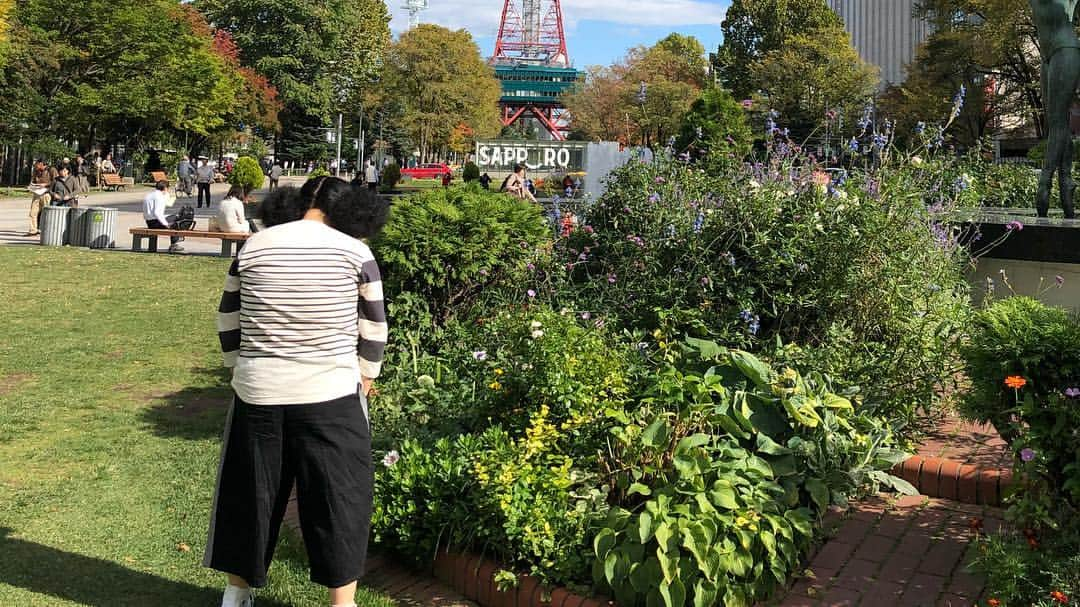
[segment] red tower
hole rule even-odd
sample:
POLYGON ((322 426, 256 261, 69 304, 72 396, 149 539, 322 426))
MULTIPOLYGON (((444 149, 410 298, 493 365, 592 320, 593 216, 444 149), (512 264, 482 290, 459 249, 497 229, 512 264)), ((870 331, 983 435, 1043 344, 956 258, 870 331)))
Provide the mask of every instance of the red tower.
POLYGON ((560 0, 505 0, 493 59, 494 63, 525 63, 555 67, 569 67, 569 59, 566 42, 560 0))
POLYGON ((533 119, 546 130, 552 139, 564 140, 569 126, 559 97, 575 84, 581 76, 580 72, 571 68, 567 48, 560 0, 505 0, 498 36, 492 61, 503 88, 500 104, 503 126, 509 126, 517 122, 533 119))

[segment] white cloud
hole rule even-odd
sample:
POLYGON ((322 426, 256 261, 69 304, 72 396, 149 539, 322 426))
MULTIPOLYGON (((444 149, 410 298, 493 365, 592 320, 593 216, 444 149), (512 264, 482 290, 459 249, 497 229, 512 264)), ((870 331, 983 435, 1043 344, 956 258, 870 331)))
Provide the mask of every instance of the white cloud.
MULTIPOLYGON (((721 25, 728 2, 696 0, 563 0, 562 6, 566 28, 572 31, 580 20, 590 20, 632 26, 656 26, 721 25)), ((497 32, 504 0, 429 0, 429 10, 422 12, 422 21, 452 28, 466 28, 477 38, 494 37, 497 32)), ((396 33, 407 28, 408 14, 402 6, 405 0, 386 0, 393 15, 392 28, 396 33)))

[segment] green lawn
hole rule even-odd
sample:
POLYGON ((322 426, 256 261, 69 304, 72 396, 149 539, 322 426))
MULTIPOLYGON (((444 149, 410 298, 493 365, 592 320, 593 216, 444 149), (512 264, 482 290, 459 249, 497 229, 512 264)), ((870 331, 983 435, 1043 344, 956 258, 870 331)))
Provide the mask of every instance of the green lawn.
MULTIPOLYGON (((203 606, 218 605, 223 577, 200 566, 229 393, 217 350, 214 313, 228 262, 222 259, 26 247, 0 247, 0 548, 0 605, 7 606, 203 606)), ((260 606, 325 605, 325 590, 309 582, 301 542, 288 536, 279 548, 267 589, 260 593, 260 606)), ((356 602, 366 607, 390 607, 392 600, 362 590, 356 602)))

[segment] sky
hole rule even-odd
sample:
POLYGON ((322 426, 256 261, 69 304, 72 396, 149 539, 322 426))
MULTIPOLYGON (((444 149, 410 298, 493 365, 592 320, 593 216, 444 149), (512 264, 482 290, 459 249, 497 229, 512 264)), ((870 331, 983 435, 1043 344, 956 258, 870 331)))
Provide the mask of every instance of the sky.
MULTIPOLYGON (((592 65, 609 65, 625 56, 628 49, 640 45, 650 45, 672 32, 696 36, 710 53, 722 42, 720 28, 729 0, 561 0, 570 57, 575 67, 582 68, 592 65)), ((421 20, 455 29, 463 28, 471 32, 486 57, 492 54, 504 0, 429 0, 429 9, 422 13, 421 20)), ((395 35, 408 27, 408 14, 402 7, 404 0, 385 0, 393 16, 391 28, 395 35)))

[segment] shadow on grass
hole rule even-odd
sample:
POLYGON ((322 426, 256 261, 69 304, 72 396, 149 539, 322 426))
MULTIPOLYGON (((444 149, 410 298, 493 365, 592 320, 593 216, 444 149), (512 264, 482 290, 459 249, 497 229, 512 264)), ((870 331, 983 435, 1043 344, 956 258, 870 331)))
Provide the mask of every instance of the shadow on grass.
MULTIPOLYGON (((91 607, 112 607, 128 605, 174 605, 178 606, 213 605, 220 602, 222 588, 209 588, 171 580, 126 568, 113 562, 62 551, 55 548, 11 537, 12 529, 0 527, 0 583, 91 607)), ((283 603, 259 598, 260 607, 288 607, 283 603)))
POLYGON ((141 416, 156 436, 167 438, 180 438, 190 440, 202 440, 221 436, 224 430, 225 419, 233 398, 233 392, 229 385, 231 371, 224 368, 195 368, 193 385, 175 392, 147 396, 156 402, 144 410, 141 416))

